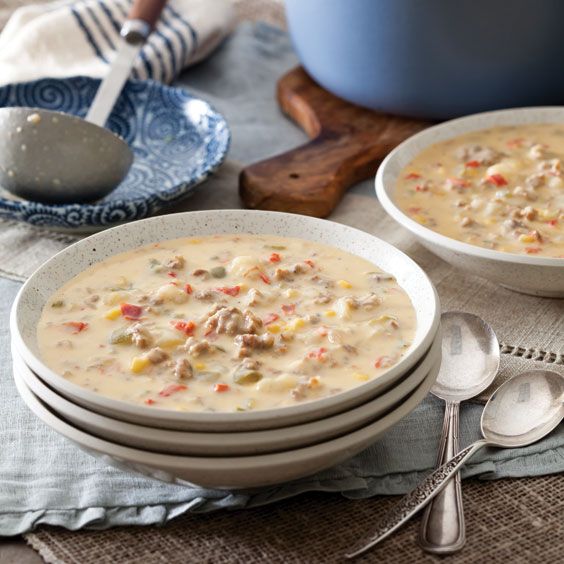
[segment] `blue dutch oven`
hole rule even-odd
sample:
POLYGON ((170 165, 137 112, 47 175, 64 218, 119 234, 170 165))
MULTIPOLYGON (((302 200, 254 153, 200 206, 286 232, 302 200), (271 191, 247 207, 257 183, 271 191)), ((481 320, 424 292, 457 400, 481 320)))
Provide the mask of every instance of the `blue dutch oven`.
POLYGON ((289 29, 298 55, 309 74, 323 87, 346 100, 372 109, 413 116, 443 119, 480 111, 519 106, 564 104, 564 0, 286 0, 289 29))

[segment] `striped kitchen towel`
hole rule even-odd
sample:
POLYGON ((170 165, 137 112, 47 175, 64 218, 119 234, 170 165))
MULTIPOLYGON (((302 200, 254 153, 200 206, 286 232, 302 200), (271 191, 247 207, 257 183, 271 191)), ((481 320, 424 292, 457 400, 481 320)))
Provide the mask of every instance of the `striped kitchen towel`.
MULTIPOLYGON (((82 0, 70 2, 66 0, 46 4, 25 6, 15 11, 0 35, 0 84, 26 81, 44 77, 58 77, 80 75, 99 77, 104 75, 113 57, 119 37, 119 32, 131 4, 130 0, 82 0)), ((170 0, 164 10, 158 25, 136 61, 132 74, 132 78, 171 82, 185 67, 201 60, 211 53, 230 32, 235 24, 235 14, 230 0, 170 0)))

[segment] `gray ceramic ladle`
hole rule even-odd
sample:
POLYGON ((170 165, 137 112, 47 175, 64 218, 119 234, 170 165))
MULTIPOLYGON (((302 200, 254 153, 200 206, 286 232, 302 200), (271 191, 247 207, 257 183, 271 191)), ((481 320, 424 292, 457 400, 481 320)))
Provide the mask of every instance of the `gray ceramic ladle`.
POLYGON ((89 202, 103 197, 116 188, 126 175, 133 161, 133 154, 126 142, 104 127, 108 117, 130 73, 134 60, 153 29, 167 0, 134 0, 127 18, 120 32, 122 39, 108 73, 101 84, 85 119, 59 112, 36 108, 14 107, 0 108, 0 186, 16 196, 33 201, 56 204, 89 202))

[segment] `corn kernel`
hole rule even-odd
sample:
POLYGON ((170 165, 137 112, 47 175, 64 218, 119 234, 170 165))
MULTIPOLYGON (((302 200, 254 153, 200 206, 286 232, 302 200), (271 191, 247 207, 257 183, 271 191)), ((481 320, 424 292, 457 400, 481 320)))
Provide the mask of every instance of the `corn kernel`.
POLYGON ((285 293, 286 297, 291 298, 298 297, 299 295, 299 291, 295 289, 291 288, 288 288, 285 293))
POLYGON ((267 331, 274 334, 279 333, 281 329, 279 325, 275 324, 269 324, 271 325, 267 326, 267 331))
POLYGON ((311 377, 308 382, 308 387, 311 388, 315 388, 320 386, 321 385, 320 378, 319 376, 313 376, 315 377, 311 377))
POLYGON ((416 215, 412 217, 419 223, 424 224, 428 223, 427 222, 427 220, 424 216, 420 215, 416 215))
POLYGON ((303 318, 296 318, 296 319, 290 322, 289 322, 287 326, 288 330, 296 330, 301 328, 305 326, 305 322, 303 318))
POLYGON ((240 291, 246 291, 248 288, 248 284, 247 284, 244 282, 240 282, 236 285, 240 287, 240 291))
POLYGON ((345 280, 340 280, 336 283, 342 288, 348 289, 352 288, 352 284, 349 282, 345 280))
POLYGON ((536 241, 535 237, 531 235, 525 234, 523 234, 519 236, 519 241, 525 243, 532 243, 536 241))
POLYGON ((201 371, 206 369, 206 364, 202 362, 198 362, 200 363, 197 363, 193 366, 197 369, 195 370, 201 371))
POLYGON ((119 308, 113 308, 105 313, 104 317, 109 320, 114 320, 121 316, 121 309, 119 308))
POLYGON ((369 380, 369 376, 365 374, 361 373, 354 373, 353 376, 354 379, 358 381, 367 381, 369 380))
POLYGON ((196 238, 192 238, 187 241, 188 244, 197 244, 201 243, 201 239, 196 238))
POLYGON ((143 371, 150 363, 150 362, 148 358, 140 357, 134 357, 131 362, 130 368, 132 372, 137 373, 139 373, 143 371))

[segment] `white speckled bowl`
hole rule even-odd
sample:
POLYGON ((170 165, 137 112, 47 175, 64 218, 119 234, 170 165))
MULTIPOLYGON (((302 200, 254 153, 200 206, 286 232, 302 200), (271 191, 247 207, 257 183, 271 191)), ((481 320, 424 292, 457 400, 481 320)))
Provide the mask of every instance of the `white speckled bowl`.
POLYGON ((47 386, 25 363, 16 350, 12 351, 14 371, 20 376, 33 393, 52 410, 80 430, 122 445, 159 452, 195 456, 244 456, 269 453, 307 446, 348 433, 377 420, 392 410, 412 393, 431 372, 438 374, 441 360, 441 335, 440 331, 429 351, 399 383, 385 393, 351 410, 324 419, 290 427, 242 433, 202 433, 162 429, 132 424, 97 414, 67 400, 47 386))
POLYGON ((35 415, 54 430, 76 444, 79 448, 111 465, 128 472, 136 472, 158 480, 182 485, 193 484, 203 487, 226 489, 252 488, 278 484, 313 474, 345 461, 366 448, 401 419, 411 413, 426 396, 436 379, 436 373, 431 372, 408 398, 395 409, 383 417, 357 430, 334 439, 306 447, 276 453, 241 457, 194 457, 156 453, 151 451, 122 446, 99 438, 76 428, 57 415, 35 396, 16 371, 14 375, 16 385, 23 400, 35 415))
POLYGON ((436 291, 427 276, 417 264, 393 246, 364 232, 340 224, 299 215, 245 210, 218 210, 176 214, 152 218, 117 227, 91 236, 67 248, 48 261, 33 274, 20 290, 12 308, 10 323, 13 344, 28 366, 50 386, 72 401, 97 412, 114 418, 156 427, 207 432, 248 431, 289 426, 319 419, 348 410, 377 396, 393 386, 420 360, 436 337, 440 322, 440 309, 436 291), (215 413, 203 412, 180 412, 139 405, 108 398, 74 384, 48 368, 41 360, 36 337, 36 329, 43 307, 51 295, 62 285, 89 266, 110 256, 147 244, 172 238, 209 235, 224 233, 274 234, 301 238, 328 244, 363 257, 394 276, 410 298, 416 311, 417 325, 414 341, 400 362, 378 378, 347 391, 315 401, 288 407, 250 412, 215 413))
POLYGON ((418 154, 430 145, 473 131, 492 127, 538 123, 564 123, 564 107, 542 107, 513 109, 482 113, 449 121, 425 130, 409 138, 392 151, 381 164, 376 176, 376 192, 380 202, 390 216, 416 236, 423 245, 446 261, 457 267, 493 281, 515 291, 546 297, 564 297, 564 259, 515 254, 491 250, 459 241, 440 234, 414 221, 397 206, 394 200, 394 193, 398 177, 404 167, 418 154))

